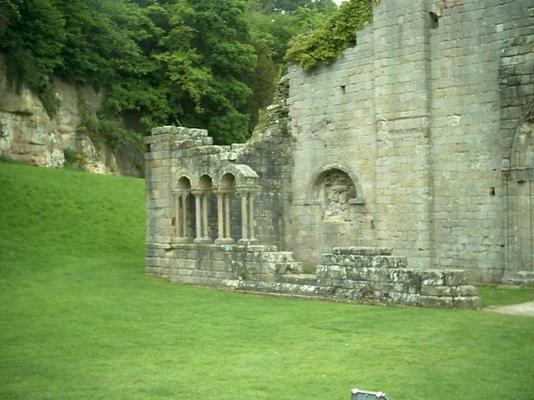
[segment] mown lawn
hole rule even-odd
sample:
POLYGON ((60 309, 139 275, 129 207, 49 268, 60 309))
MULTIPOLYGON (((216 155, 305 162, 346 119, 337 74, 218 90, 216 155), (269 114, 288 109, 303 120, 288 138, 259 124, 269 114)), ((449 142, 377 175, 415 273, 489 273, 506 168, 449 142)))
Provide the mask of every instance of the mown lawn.
MULTIPOLYGON (((348 399, 350 387, 385 391, 393 400, 494 399, 505 398, 534 399, 534 319, 467 310, 438 310, 351 305, 247 295, 170 284, 143 274, 144 213, 142 180, 116 177, 102 177, 69 170, 48 170, 0 162, 0 399, 277 399, 348 399)), ((494 289, 484 289, 492 303, 504 302, 494 289)))

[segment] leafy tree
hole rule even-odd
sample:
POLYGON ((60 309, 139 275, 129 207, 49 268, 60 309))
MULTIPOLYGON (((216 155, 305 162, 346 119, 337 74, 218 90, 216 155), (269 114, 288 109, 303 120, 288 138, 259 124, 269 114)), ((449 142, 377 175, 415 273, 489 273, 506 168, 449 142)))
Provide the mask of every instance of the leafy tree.
POLYGON ((7 28, 0 30, 0 51, 8 55, 7 60, 8 75, 19 91, 23 82, 40 97, 49 113, 54 114, 60 104, 52 89, 51 76, 54 70, 62 64, 61 50, 65 42, 64 21, 62 14, 49 0, 5 0, 2 4, 2 18, 7 28))
POLYGON ((243 109, 245 113, 249 115, 249 130, 253 130, 259 119, 259 110, 269 105, 272 98, 275 87, 275 83, 278 77, 278 69, 270 56, 270 49, 265 43, 257 42, 254 46, 258 55, 255 70, 246 76, 245 81, 252 91, 254 95, 249 97, 243 109))
POLYGON ((264 13, 281 13, 283 14, 295 12, 298 8, 314 9, 324 13, 330 13, 336 10, 336 4, 331 0, 252 0, 253 3, 256 10, 264 13))
POLYGON ((254 70, 257 59, 255 49, 250 43, 249 29, 245 17, 246 1, 242 0, 204 0, 194 2, 193 6, 194 12, 191 16, 191 24, 194 28, 195 35, 192 42, 202 59, 203 63, 211 72, 213 78, 209 90, 201 99, 202 111, 196 117, 202 124, 210 129, 218 143, 228 143, 234 141, 244 141, 248 136, 248 116, 239 111, 240 107, 244 106, 252 91, 242 78, 254 70))
POLYGON ((246 140, 257 121, 258 109, 268 104, 276 82, 285 67, 284 57, 289 39, 300 33, 308 32, 322 25, 324 18, 335 6, 331 0, 249 0, 198 0, 0 0, 0 51, 6 55, 9 76, 19 89, 23 83, 38 95, 49 114, 53 116, 59 105, 51 83, 54 75, 78 85, 92 85, 106 94, 102 110, 97 114, 90 114, 88 106, 80 104, 83 122, 89 133, 114 145, 136 141, 153 126, 173 123, 208 128, 218 144, 246 140))

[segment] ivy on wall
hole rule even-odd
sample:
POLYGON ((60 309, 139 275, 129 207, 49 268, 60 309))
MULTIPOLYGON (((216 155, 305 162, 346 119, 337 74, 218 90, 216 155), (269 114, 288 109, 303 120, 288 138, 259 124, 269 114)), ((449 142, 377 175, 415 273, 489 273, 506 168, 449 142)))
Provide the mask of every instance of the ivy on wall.
POLYGON ((354 45, 356 40, 356 32, 360 30, 368 23, 372 21, 373 13, 373 6, 379 0, 349 0, 341 5, 338 11, 331 16, 322 27, 309 34, 305 34, 299 35, 292 39, 290 47, 286 55, 286 59, 291 62, 298 64, 306 71, 312 70, 321 64, 326 64, 332 62, 340 52, 354 45))

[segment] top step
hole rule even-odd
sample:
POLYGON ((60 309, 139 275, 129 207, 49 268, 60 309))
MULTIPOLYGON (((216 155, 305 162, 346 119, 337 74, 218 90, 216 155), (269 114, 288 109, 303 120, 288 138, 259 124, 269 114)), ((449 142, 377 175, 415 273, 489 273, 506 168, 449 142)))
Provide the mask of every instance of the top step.
POLYGON ((384 256, 388 256, 392 255, 393 250, 391 248, 371 247, 333 247, 333 255, 353 255, 374 256, 378 256, 382 255, 384 256))

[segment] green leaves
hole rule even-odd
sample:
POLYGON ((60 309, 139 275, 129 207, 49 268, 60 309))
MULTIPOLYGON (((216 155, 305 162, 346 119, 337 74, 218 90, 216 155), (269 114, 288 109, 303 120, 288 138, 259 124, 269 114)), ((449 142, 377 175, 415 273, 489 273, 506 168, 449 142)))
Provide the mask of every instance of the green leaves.
POLYGON ((53 90, 50 77, 54 70, 62 64, 61 50, 65 42, 64 20, 62 14, 47 0, 6 0, 0 4, 1 8, 0 51, 7 54, 7 60, 8 74, 11 81, 19 90, 24 83, 39 96, 49 114, 53 115, 59 107, 59 102, 53 90))
POLYGON ((335 59, 338 53, 354 44, 356 32, 364 27, 368 22, 372 20, 372 12, 373 4, 377 0, 350 0, 341 5, 338 11, 328 20, 324 26, 310 34, 299 35, 292 40, 290 47, 286 55, 287 60, 300 64, 306 70, 311 70, 321 63, 328 63, 335 59))
POLYGON ((117 145, 139 139, 156 125, 179 123, 193 127, 208 128, 216 143, 226 144, 247 139, 257 120, 258 109, 269 103, 278 76, 284 69, 284 56, 289 38, 300 32, 310 31, 322 24, 324 14, 336 7, 331 0, 250 0, 207 0, 0 0, 0 51, 6 54, 9 76, 19 86, 25 84, 40 97, 51 117, 60 105, 53 90, 52 77, 57 76, 78 85, 90 85, 105 91, 105 101, 99 113, 84 116, 85 126, 93 136, 117 145))

